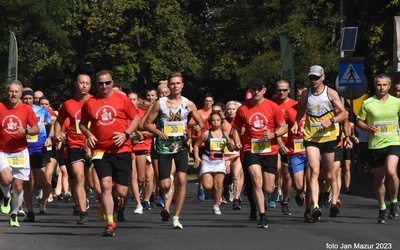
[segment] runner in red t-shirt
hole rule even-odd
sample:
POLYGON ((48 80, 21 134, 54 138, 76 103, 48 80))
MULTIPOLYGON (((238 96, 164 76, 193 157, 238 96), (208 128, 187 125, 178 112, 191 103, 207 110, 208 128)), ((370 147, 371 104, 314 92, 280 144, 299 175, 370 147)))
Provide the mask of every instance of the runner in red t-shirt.
MULTIPOLYGON (((86 159, 90 152, 85 145, 85 137, 80 130, 79 125, 81 117, 81 109, 83 105, 91 96, 89 93, 91 86, 91 80, 89 76, 85 74, 80 74, 76 77, 75 86, 76 91, 74 97, 64 102, 59 111, 59 113, 54 126, 56 143, 66 140, 68 160, 67 160, 69 175, 73 176, 72 189, 74 199, 76 203, 74 206, 74 214, 77 213, 81 215, 77 223, 83 225, 88 223, 87 213, 86 211, 87 205, 85 183, 85 165, 86 159), (68 136, 66 137, 64 132, 62 132, 62 126, 66 120, 69 120, 69 125, 66 132, 68 136), (77 206, 80 211, 75 211, 77 206)), ((91 171, 92 173, 91 179, 88 171, 86 175, 88 178, 88 183, 92 184, 94 179, 95 171, 91 171)), ((91 185, 95 187, 96 193, 101 192, 99 187, 96 188, 96 185, 91 185)))
MULTIPOLYGON (((279 157, 277 169, 278 173, 275 180, 276 186, 274 193, 276 195, 271 195, 268 205, 275 207, 277 201, 281 201, 282 214, 287 215, 291 215, 288 204, 289 202, 289 194, 292 182, 288 168, 287 159, 285 155, 285 145, 287 141, 288 137, 288 133, 285 133, 282 137, 278 138, 279 152, 279 157)), ((287 124, 287 116, 286 111, 298 103, 289 97, 290 91, 290 87, 289 83, 285 80, 279 80, 276 84, 276 94, 273 100, 281 108, 287 124)))
MULTIPOLYGON (((254 187, 254 198, 260 215, 260 219, 257 226, 260 228, 268 228, 268 220, 265 214, 264 199, 264 191, 269 194, 273 192, 275 187, 275 177, 277 168, 278 152, 278 146, 276 138, 281 136, 287 132, 287 126, 281 109, 273 102, 263 97, 266 91, 265 81, 260 78, 254 78, 250 83, 249 88, 252 98, 244 103, 238 110, 232 125, 231 136, 233 136, 237 148, 241 148, 241 152, 243 155, 243 168, 248 171, 254 187), (242 136, 240 136, 243 127, 245 130, 242 136)), ((256 219, 255 211, 253 207, 249 218, 256 219)), ((251 184, 247 182, 246 186, 251 184)))
POLYGON ((15 227, 19 227, 18 216, 17 218, 18 209, 23 199, 23 182, 29 180, 30 170, 29 151, 28 153, 26 135, 35 135, 39 133, 38 120, 32 108, 20 102, 23 87, 21 82, 17 80, 13 80, 7 84, 6 89, 7 95, 6 100, 0 103, 0 166, 0 175, 1 183, 0 187, 4 195, 0 211, 4 214, 11 214, 9 222, 10 226, 15 227), (11 183, 13 191, 12 204, 11 203, 11 195, 10 193, 11 183), (28 124, 30 128, 27 128, 28 124))
POLYGON ((102 235, 105 236, 115 236, 116 225, 113 218, 114 208, 114 202, 112 194, 113 189, 122 200, 121 204, 125 204, 128 197, 128 190, 130 178, 131 166, 131 149, 130 136, 138 126, 140 122, 137 110, 129 99, 124 95, 118 92, 114 92, 112 89, 114 82, 109 71, 103 70, 96 74, 96 85, 98 94, 86 101, 82 108, 80 127, 81 131, 86 137, 88 145, 93 151, 92 158, 91 158, 99 178, 102 192, 101 197, 107 221, 106 229, 102 235), (91 123, 89 131, 89 122, 91 123))

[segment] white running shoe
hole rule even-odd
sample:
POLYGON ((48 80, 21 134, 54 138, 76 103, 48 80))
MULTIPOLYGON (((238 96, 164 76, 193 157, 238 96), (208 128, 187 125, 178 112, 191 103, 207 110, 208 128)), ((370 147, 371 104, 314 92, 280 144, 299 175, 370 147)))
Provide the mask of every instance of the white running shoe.
POLYGON ((213 206, 213 213, 216 215, 221 215, 222 214, 220 209, 219 206, 213 206))
POLYGON ((180 223, 179 218, 178 216, 173 216, 173 228, 176 229, 183 229, 183 225, 180 223))
POLYGON ((140 204, 139 203, 136 207, 135 212, 134 210, 134 214, 143 214, 143 206, 140 204))

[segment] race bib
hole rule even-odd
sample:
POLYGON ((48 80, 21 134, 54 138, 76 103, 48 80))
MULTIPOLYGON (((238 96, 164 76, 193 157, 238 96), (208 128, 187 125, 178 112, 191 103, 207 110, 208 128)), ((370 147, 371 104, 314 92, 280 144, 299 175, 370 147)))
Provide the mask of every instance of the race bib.
POLYGON ((251 152, 257 154, 266 153, 271 152, 271 144, 269 140, 263 139, 251 139, 251 152))
MULTIPOLYGON (((77 134, 81 134, 82 133, 79 126, 80 120, 76 120, 75 124, 76 126, 76 130, 77 134)), ((90 126, 91 124, 89 120, 88 125, 89 130, 90 128, 90 126)))
POLYGON ((295 153, 304 152, 305 150, 304 144, 303 143, 303 139, 295 139, 294 142, 294 151, 295 153))
POLYGON ((164 132, 167 136, 172 137, 183 136, 184 134, 185 128, 185 124, 182 122, 178 121, 176 122, 165 122, 164 125, 164 132))
POLYGON ((325 128, 320 124, 322 123, 312 123, 310 124, 311 128, 311 137, 323 137, 330 136, 330 132, 328 131, 324 132, 325 128))
POLYGON ((6 156, 8 164, 13 167, 16 168, 24 168, 25 164, 25 160, 24 156, 22 152, 18 152, 20 153, 16 153, 10 154, 6 156))
POLYGON ((340 134, 340 128, 339 123, 334 123, 335 127, 336 136, 338 137, 340 134))
POLYGON ((377 127, 377 131, 375 132, 375 136, 382 136, 389 135, 393 133, 393 123, 390 121, 386 121, 388 122, 375 122, 374 125, 375 126, 377 127))
POLYGON ((226 139, 222 138, 210 138, 210 150, 213 151, 222 151, 220 150, 224 149, 226 143, 226 139))
POLYGON ((104 152, 97 151, 99 152, 93 152, 92 156, 91 157, 90 161, 97 160, 99 160, 103 158, 104 154, 104 152))
POLYGON ((26 135, 27 142, 30 143, 38 142, 38 136, 37 134, 35 135, 26 135))

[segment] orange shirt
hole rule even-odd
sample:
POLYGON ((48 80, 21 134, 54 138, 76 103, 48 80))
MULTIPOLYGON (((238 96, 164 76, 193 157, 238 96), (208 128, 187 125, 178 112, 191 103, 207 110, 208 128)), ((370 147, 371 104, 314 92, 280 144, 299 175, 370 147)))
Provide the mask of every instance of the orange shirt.
POLYGON ((293 125, 296 119, 297 111, 297 104, 286 111, 286 119, 288 126, 288 137, 287 141, 285 145, 290 151, 291 152, 287 155, 289 156, 295 154, 305 154, 305 151, 303 143, 303 132, 305 123, 306 115, 305 113, 303 117, 302 118, 298 123, 298 130, 296 134, 292 134, 291 128, 293 125))
MULTIPOLYGON (((144 139, 141 141, 135 140, 135 137, 133 140, 132 147, 132 151, 138 151, 145 150, 149 153, 150 153, 152 141, 152 136, 149 136, 145 134, 142 135, 144 135, 144 139)), ((146 112, 146 110, 138 109, 138 115, 140 119, 142 119, 146 112)))
POLYGON ((109 97, 105 98, 98 96, 94 96, 85 102, 82 107, 81 116, 81 124, 87 126, 89 122, 91 122, 90 129, 91 133, 97 138, 97 142, 93 149, 93 152, 100 151, 116 154, 117 153, 132 152, 130 140, 126 140, 120 147, 116 146, 112 137, 115 136, 114 132, 124 132, 127 128, 132 120, 138 115, 138 112, 131 101, 124 95, 114 91, 109 97))
POLYGON ((81 108, 85 102, 74 100, 76 99, 72 98, 63 103, 59 111, 58 119, 64 120, 64 124, 68 118, 69 122, 66 130, 67 134, 67 144, 68 148, 84 148, 85 144, 85 137, 82 133, 79 128, 79 124, 81 119, 81 108))
POLYGON ((14 108, 8 108, 2 101, 0 104, 0 144, 0 151, 3 152, 10 153, 19 152, 27 148, 27 144, 26 135, 18 133, 17 127, 27 128, 27 124, 32 127, 38 124, 38 119, 35 114, 33 110, 30 106, 20 103, 14 108))
POLYGON ((247 101, 238 109, 236 116, 232 124, 239 132, 243 126, 245 130, 244 134, 241 136, 242 152, 251 152, 262 155, 274 155, 278 154, 278 146, 275 138, 270 141, 264 141, 264 133, 267 129, 273 133, 276 126, 284 122, 284 118, 281 107, 280 109, 277 104, 265 98, 264 101, 259 105, 254 105, 247 101))

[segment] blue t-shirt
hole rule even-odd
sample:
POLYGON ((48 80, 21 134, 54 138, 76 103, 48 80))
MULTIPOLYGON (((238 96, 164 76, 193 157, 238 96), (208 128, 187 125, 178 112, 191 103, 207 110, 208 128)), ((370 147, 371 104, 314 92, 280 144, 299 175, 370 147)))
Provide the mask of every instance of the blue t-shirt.
POLYGON ((27 135, 28 147, 29 154, 42 154, 46 152, 46 148, 44 146, 47 136, 45 125, 51 122, 52 118, 50 114, 46 109, 36 105, 33 105, 32 107, 38 119, 38 125, 40 130, 38 135, 27 135))

